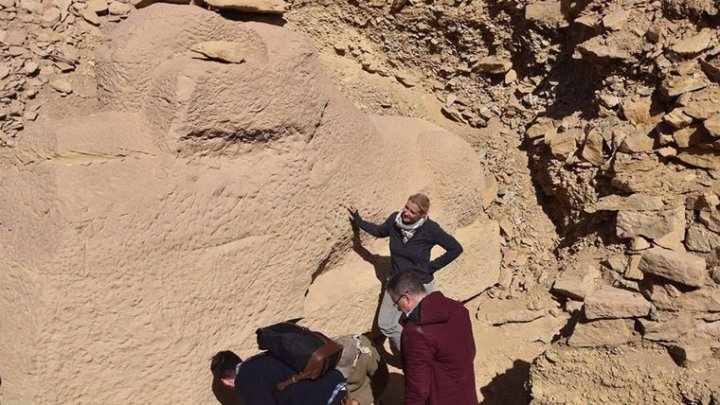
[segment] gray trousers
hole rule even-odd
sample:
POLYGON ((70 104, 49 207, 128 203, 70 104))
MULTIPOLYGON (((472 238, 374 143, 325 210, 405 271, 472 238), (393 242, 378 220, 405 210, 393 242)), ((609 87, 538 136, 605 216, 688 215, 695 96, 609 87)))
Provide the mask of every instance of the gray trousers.
MULTIPOLYGON (((388 337, 392 345, 400 352, 401 348, 401 343, 402 325, 400 324, 400 320, 402 313, 398 308, 396 308, 390 295, 387 290, 385 290, 381 301, 378 316, 378 326, 381 332, 387 337, 388 337)), ((423 285, 427 293, 434 291, 434 282, 431 282, 423 285)))

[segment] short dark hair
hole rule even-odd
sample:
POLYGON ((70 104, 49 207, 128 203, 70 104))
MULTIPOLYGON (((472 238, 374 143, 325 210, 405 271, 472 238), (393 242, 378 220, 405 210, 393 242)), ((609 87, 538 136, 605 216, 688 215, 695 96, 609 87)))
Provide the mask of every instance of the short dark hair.
POLYGON ((388 282, 386 288, 391 295, 397 296, 408 293, 413 294, 421 294, 426 292, 423 283, 421 282, 416 274, 410 271, 402 271, 393 275, 388 282))
POLYGON ((227 350, 225 351, 221 351, 215 354, 212 358, 210 367, 212 373, 215 378, 219 379, 234 378, 236 375, 236 366, 242 361, 241 358, 232 351, 227 350))

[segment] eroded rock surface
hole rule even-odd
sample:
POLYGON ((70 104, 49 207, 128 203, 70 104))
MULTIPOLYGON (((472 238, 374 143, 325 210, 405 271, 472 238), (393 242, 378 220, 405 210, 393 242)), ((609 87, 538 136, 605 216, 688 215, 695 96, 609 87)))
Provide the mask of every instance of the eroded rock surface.
MULTIPOLYGON (((232 348, 245 355, 255 352, 254 331, 259 325, 304 316, 319 328, 338 333, 369 331, 372 318, 352 318, 347 296, 325 296, 327 306, 306 305, 306 292, 318 282, 352 267, 356 279, 338 279, 341 288, 354 282, 358 301, 373 304, 381 286, 368 265, 354 265, 352 231, 340 203, 354 201, 368 218, 378 218, 400 208, 408 194, 421 190, 432 196, 432 216, 469 246, 483 246, 485 253, 465 256, 446 271, 466 282, 440 280, 449 295, 468 297, 496 280, 499 251, 497 224, 482 216, 484 174, 469 144, 445 130, 418 119, 367 116, 357 110, 326 81, 312 47, 292 27, 230 20, 198 7, 158 4, 133 12, 98 51, 97 74, 101 112, 37 126, 26 132, 15 150, 15 161, 0 176, 0 222, 7 231, 0 234, 0 254, 12 273, 3 272, 2 304, 16 328, 0 330, 0 357, 10 359, 15 375, 34 375, 29 382, 3 381, 4 399, 40 403, 151 403, 155 402, 208 403, 212 400, 207 369, 209 357, 219 348, 232 348), (202 41, 240 41, 248 51, 244 63, 230 64, 195 58, 189 48, 202 41), (7 288, 27 292, 20 301, 7 288), (48 373, 54 381, 39 384, 48 373)), ((357 314, 372 315, 371 306, 359 308, 357 314)))

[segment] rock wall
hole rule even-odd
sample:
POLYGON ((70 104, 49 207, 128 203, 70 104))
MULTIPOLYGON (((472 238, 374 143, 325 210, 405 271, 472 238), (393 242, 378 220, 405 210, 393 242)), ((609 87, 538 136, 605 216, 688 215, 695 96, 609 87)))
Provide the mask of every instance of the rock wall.
MULTIPOLYGON (((369 266, 354 264, 353 236, 341 203, 355 201, 366 217, 379 220, 390 211, 400 208, 409 194, 421 190, 432 196, 432 215, 469 246, 484 246, 483 252, 469 253, 447 270, 447 293, 460 298, 473 295, 497 280, 499 245, 497 225, 482 215, 483 171, 469 145, 447 131, 416 119, 365 116, 354 108, 325 79, 312 49, 292 26, 228 20, 202 8, 156 4, 131 14, 98 50, 97 79, 101 112, 31 127, 23 135, 0 179, 2 283, 0 304, 3 312, 13 314, 0 330, 0 358, 7 359, 12 371, 4 371, 0 399, 12 403, 209 403, 212 399, 208 361, 214 351, 230 347, 244 356, 254 352, 254 329, 268 323, 300 316, 329 333, 363 332, 371 329, 372 304, 381 286, 369 266), (222 40, 243 44, 246 54, 244 63, 228 64, 200 57, 188 49, 201 41, 222 40), (323 280, 354 269, 359 289, 341 276, 338 286, 351 288, 367 306, 347 312, 347 298, 319 287, 323 280), (312 306, 315 297, 323 298, 328 305, 312 306), (459 276, 472 282, 458 283, 459 276)), ((382 254, 382 243, 363 238, 360 242, 382 254)))
MULTIPOLYGON (((479 2, 439 1, 428 3, 382 0, 345 5, 326 1, 312 2, 294 1, 291 15, 326 48, 361 65, 369 73, 394 78, 405 87, 422 86, 443 102, 442 112, 447 118, 472 127, 491 128, 494 136, 518 136, 517 146, 526 152, 538 191, 551 198, 541 203, 557 225, 560 241, 555 247, 563 272, 552 276, 555 297, 573 318, 559 344, 570 346, 570 355, 538 362, 533 372, 533 395, 539 403, 585 403, 596 394, 584 382, 584 372, 590 382, 605 378, 606 367, 595 371, 592 357, 624 350, 628 343, 639 341, 677 364, 673 372, 690 374, 717 368, 718 242, 716 219, 720 205, 718 181, 718 109, 713 103, 718 94, 719 14, 717 1, 495 1, 479 2), (320 18, 341 21, 341 29, 313 23, 320 18), (546 395, 550 383, 559 394, 546 395), (577 264, 594 253, 590 263, 577 264), (579 377, 577 385, 568 374, 579 377)), ((666 389, 636 389, 631 380, 647 378, 638 373, 600 390, 608 402, 643 402, 666 389)), ((527 235, 513 235, 512 221, 500 222, 508 243, 505 260, 527 235)), ((514 170, 497 164, 493 174, 503 183, 514 170)), ((531 267, 512 270, 514 279, 535 278, 531 267)), ((706 394, 684 396, 673 388, 670 403, 679 398, 709 398, 706 394)))

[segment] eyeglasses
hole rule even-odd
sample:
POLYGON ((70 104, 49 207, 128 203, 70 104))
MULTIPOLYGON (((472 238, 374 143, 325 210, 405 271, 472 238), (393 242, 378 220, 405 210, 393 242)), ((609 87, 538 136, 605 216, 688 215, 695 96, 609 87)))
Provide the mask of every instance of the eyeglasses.
POLYGON ((402 294, 396 299, 398 300, 393 300, 393 303, 395 307, 398 307, 398 304, 400 300, 404 297, 407 297, 406 294, 402 294))

